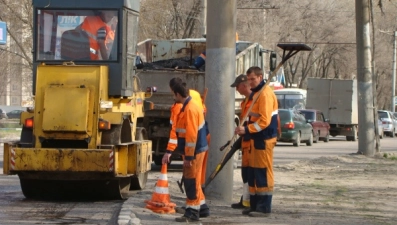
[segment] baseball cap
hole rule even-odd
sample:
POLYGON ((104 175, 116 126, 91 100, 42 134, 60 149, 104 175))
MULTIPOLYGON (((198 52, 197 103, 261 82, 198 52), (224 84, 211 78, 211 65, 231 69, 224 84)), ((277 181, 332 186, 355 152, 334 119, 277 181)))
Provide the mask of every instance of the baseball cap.
POLYGON ((243 74, 239 74, 241 75, 237 76, 233 84, 231 84, 231 87, 235 87, 239 84, 243 82, 247 81, 247 76, 243 74))

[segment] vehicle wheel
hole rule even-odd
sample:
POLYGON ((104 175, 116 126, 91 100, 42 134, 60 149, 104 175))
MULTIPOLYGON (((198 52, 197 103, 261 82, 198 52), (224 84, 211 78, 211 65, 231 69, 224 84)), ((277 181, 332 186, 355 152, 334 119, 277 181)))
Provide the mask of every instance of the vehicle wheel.
MULTIPOLYGON (((320 138, 320 133, 319 130, 317 134, 314 138, 313 143, 318 143, 320 138)), ((313 136, 314 136, 314 135, 313 134, 313 136)))
POLYGON ((307 147, 308 146, 312 146, 313 144, 313 133, 311 133, 310 136, 309 140, 306 142, 307 147))
POLYGON ((297 140, 296 138, 295 142, 293 142, 293 146, 298 147, 300 146, 301 140, 301 136, 300 132, 298 132, 297 136, 297 140))
POLYGON ((140 190, 144 189, 146 185, 149 172, 147 171, 148 172, 141 173, 132 177, 131 179, 130 190, 140 190))
POLYGON ((325 138, 324 137, 324 142, 329 142, 329 136, 330 136, 328 132, 325 138))
POLYGON ((163 155, 154 155, 153 160, 155 164, 155 165, 160 166, 162 165, 162 161, 163 155))

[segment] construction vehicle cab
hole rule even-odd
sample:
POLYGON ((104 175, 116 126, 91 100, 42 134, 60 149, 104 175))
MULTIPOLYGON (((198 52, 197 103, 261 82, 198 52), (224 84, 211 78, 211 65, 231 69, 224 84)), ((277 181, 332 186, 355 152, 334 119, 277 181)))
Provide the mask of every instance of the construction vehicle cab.
POLYGON ((49 198, 53 197, 82 198, 88 197, 101 198, 125 198, 125 193, 131 189, 142 189, 145 185, 152 161, 151 150, 151 141, 147 140, 145 129, 137 126, 137 119, 144 117, 145 92, 141 91, 135 76, 136 45, 138 28, 139 0, 50 0, 33 0, 33 26, 34 30, 33 47, 33 86, 34 102, 33 109, 21 115, 22 130, 20 141, 4 144, 4 174, 18 174, 25 197, 49 198))

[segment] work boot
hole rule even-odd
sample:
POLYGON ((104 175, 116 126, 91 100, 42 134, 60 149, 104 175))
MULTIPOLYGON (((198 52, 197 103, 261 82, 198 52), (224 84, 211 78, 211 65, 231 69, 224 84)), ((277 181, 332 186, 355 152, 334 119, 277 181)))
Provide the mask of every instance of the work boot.
POLYGON ((250 208, 245 208, 242 212, 243 215, 249 215, 249 213, 256 211, 250 208))
POLYGON ((251 217, 269 217, 270 215, 270 213, 267 213, 255 211, 252 211, 247 214, 251 217))
POLYGON ((267 213, 271 213, 272 195, 257 195, 257 203, 255 211, 258 212, 267 213))
POLYGON ((180 207, 176 207, 174 208, 176 212, 176 213, 183 214, 185 213, 186 207, 184 206, 180 207))
POLYGON ((199 221, 199 211, 191 208, 186 208, 184 215, 181 217, 175 218, 175 221, 180 222, 192 222, 199 221))
POLYGON ((237 203, 235 203, 231 204, 231 208, 238 209, 244 209, 249 207, 244 206, 242 203, 242 197, 241 197, 239 202, 237 203))
POLYGON ((243 215, 247 215, 251 212, 252 212, 256 211, 257 203, 257 195, 250 195, 250 207, 243 210, 242 213, 243 215))
POLYGON ((201 205, 200 206, 200 210, 199 214, 200 218, 202 218, 210 216, 210 210, 207 204, 203 204, 201 205))

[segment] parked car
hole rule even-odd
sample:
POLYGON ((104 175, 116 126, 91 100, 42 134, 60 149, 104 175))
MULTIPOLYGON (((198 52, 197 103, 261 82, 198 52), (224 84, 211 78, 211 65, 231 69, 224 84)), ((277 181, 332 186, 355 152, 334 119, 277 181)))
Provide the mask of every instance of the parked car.
POLYGON ((377 122, 378 120, 378 131, 380 139, 383 139, 384 135, 384 130, 382 121, 378 118, 377 122))
POLYGON ((397 131, 397 121, 394 117, 392 113, 392 112, 384 110, 378 110, 378 116, 381 121, 382 121, 384 132, 387 135, 391 137, 394 137, 397 131))
POLYGON ((301 142, 305 142, 307 146, 311 146, 313 143, 313 129, 311 125, 299 111, 295 110, 287 109, 279 109, 278 112, 280 118, 281 126, 281 137, 277 138, 279 142, 284 142, 293 143, 294 146, 299 147, 301 142))
POLYGON ((304 115, 305 119, 312 125, 313 129, 313 131, 314 143, 318 143, 319 140, 323 140, 325 142, 329 142, 329 131, 330 127, 328 119, 325 119, 324 115, 321 110, 309 109, 303 109, 298 111, 304 115))
POLYGON ((7 117, 10 119, 19 119, 21 114, 23 111, 24 110, 13 110, 7 113, 7 117))
POLYGON ((0 119, 7 119, 8 118, 6 113, 5 110, 1 109, 0 110, 0 119))

